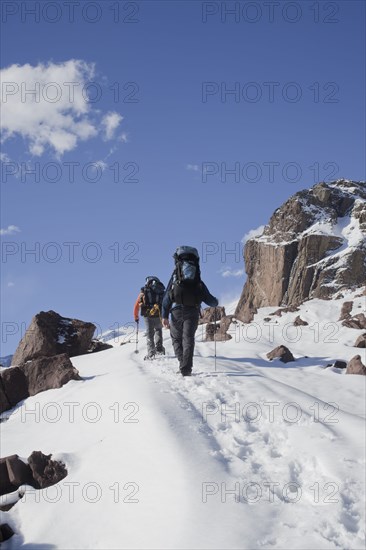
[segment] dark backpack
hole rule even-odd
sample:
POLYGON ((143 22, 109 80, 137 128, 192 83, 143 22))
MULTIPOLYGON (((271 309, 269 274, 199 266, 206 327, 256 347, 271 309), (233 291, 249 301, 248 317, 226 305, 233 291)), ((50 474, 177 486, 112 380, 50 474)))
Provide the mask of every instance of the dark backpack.
POLYGON ((145 317, 159 317, 163 298, 165 291, 165 287, 161 281, 157 277, 151 276, 146 278, 146 282, 145 286, 141 290, 142 294, 141 301, 141 315, 145 317))
POLYGON ((192 307, 200 305, 201 302, 202 288, 199 263, 199 255, 197 249, 189 246, 182 246, 177 248, 175 255, 174 253, 175 267, 170 295, 172 302, 182 305, 192 307))

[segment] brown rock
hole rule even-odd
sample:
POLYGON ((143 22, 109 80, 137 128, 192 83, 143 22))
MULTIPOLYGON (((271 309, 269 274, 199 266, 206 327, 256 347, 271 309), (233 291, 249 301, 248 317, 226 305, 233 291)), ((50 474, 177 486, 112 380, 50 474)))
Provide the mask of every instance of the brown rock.
POLYGON ((10 406, 9 408, 15 406, 18 402, 23 400, 29 396, 26 378, 22 370, 18 367, 10 367, 1 371, 0 376, 2 387, 10 406))
POLYGON ((22 485, 26 484, 33 485, 33 479, 31 470, 28 464, 26 464, 20 459, 18 455, 13 455, 6 458, 6 462, 7 466, 10 483, 12 484, 15 489, 14 490, 18 488, 22 485))
POLYGON ((339 320, 340 321, 347 319, 348 319, 352 316, 350 315, 353 308, 353 301, 347 301, 343 303, 339 320))
POLYGON ((41 357, 52 356, 65 353, 70 357, 76 356, 86 353, 90 347, 93 334, 96 328, 94 324, 74 319, 65 318, 53 311, 41 312, 33 318, 13 357, 12 364, 17 366, 23 364, 27 361, 41 357))
POLYGON ((235 317, 244 322, 250 322, 258 308, 284 304, 296 306, 311 298, 329 299, 342 289, 355 288, 365 284, 365 274, 366 248, 361 246, 349 248, 341 267, 337 262, 338 258, 332 252, 338 250, 344 243, 344 238, 317 232, 303 233, 317 222, 322 221, 335 224, 340 217, 350 214, 352 218, 358 218, 361 230, 366 232, 366 188, 364 182, 349 182, 342 179, 335 182, 317 184, 313 188, 298 192, 275 211, 261 236, 248 240, 244 249, 244 255, 247 280, 235 312, 235 317), (357 196, 365 199, 364 203, 356 200, 357 196))
POLYGON ((45 455, 40 451, 35 451, 29 456, 28 460, 35 482, 35 488, 45 488, 55 484, 67 476, 67 471, 64 464, 62 462, 51 460, 51 455, 45 455))
POLYGON ((69 358, 66 354, 62 354, 52 357, 40 357, 31 361, 20 367, 23 371, 27 380, 29 395, 32 396, 45 390, 59 388, 71 380, 79 380, 81 379, 77 370, 73 366, 69 358))
POLYGON ((302 319, 301 318, 300 316, 297 316, 294 321, 294 326, 307 326, 309 323, 302 319))
POLYGON ((0 495, 7 494, 13 492, 15 489, 11 483, 9 477, 7 465, 6 460, 6 458, 0 458, 0 495))
POLYGON ((366 319, 365 315, 362 313, 360 314, 355 315, 352 317, 342 322, 342 325, 348 327, 348 328, 361 329, 366 329, 366 319))
POLYGON ((11 406, 9 402, 5 393, 5 391, 2 385, 1 378, 0 376, 0 413, 1 413, 11 408, 11 406))
POLYGON ((278 359, 283 362, 286 363, 290 362, 295 361, 295 360, 291 352, 286 346, 282 345, 277 347, 273 350, 271 352, 267 353, 267 357, 272 361, 274 359, 278 359))
POLYGON ((358 337, 354 345, 354 347, 361 348, 366 348, 366 333, 364 333, 358 337))
POLYGON ((348 362, 346 370, 346 374, 353 374, 366 375, 366 368, 363 364, 361 360, 361 355, 357 355, 354 357, 348 362))
POLYGON ((213 323, 218 321, 224 317, 225 315, 225 308, 220 306, 216 307, 209 307, 204 309, 202 313, 202 317, 199 320, 199 324, 213 323), (216 314, 216 318, 215 320, 215 316, 216 314))
POLYGON ((282 317, 283 312, 284 313, 295 312, 300 310, 298 307, 294 306, 288 306, 290 307, 281 308, 270 314, 272 316, 276 315, 277 316, 282 317))
POLYGON ((88 353, 95 353, 106 350, 112 348, 113 348, 113 346, 107 343, 97 340, 92 340, 90 348, 88 349, 88 353))
POLYGON ((226 341, 232 339, 231 335, 227 333, 227 329, 228 330, 232 321, 233 315, 228 315, 230 316, 225 316, 221 318, 220 323, 215 324, 213 323, 208 323, 206 326, 206 334, 205 341, 226 341), (215 331, 216 328, 216 333, 215 331))

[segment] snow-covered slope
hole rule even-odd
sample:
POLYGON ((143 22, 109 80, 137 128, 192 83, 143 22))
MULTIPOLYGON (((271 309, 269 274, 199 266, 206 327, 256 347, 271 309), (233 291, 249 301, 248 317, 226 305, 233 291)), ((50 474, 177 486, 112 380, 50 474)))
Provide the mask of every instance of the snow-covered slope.
POLYGON ((17 453, 26 458, 34 449, 50 453, 67 464, 68 476, 57 485, 41 491, 35 491, 28 487, 24 497, 8 513, 1 513, 1 521, 10 522, 18 533, 4 545, 4 550, 19 548, 40 549, 160 549, 220 548, 261 549, 360 549, 365 547, 365 376, 345 375, 343 370, 324 367, 335 359, 349 359, 361 351, 352 346, 360 331, 343 327, 338 320, 343 301, 354 299, 353 314, 365 311, 365 298, 349 293, 340 300, 327 301, 315 300, 304 303, 298 311, 264 321, 275 308, 263 308, 249 325, 231 324, 233 340, 223 343, 218 341, 216 362, 214 355, 215 344, 202 342, 203 326, 198 328, 194 370, 195 376, 184 379, 178 374, 169 336, 165 331, 166 357, 154 362, 144 362, 145 342, 140 337, 139 354, 134 354, 134 342, 92 355, 72 359, 83 379, 29 398, 18 408, 3 415, 9 419, 1 424, 1 456, 17 453), (268 362, 265 353, 284 342, 298 359, 295 363, 268 362), (309 326, 293 327, 293 320, 299 313, 309 326))

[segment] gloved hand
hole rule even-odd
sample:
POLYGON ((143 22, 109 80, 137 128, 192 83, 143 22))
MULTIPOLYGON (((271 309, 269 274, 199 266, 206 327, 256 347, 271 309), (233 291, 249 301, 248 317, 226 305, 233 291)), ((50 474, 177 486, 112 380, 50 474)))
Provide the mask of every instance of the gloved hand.
POLYGON ((139 318, 136 318, 135 321, 137 323, 139 323, 139 318))

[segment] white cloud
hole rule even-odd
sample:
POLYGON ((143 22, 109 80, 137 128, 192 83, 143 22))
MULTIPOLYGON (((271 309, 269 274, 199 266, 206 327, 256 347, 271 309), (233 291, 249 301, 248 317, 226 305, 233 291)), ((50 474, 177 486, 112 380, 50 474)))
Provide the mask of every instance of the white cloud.
POLYGON ((103 127, 104 131, 104 140, 110 140, 113 138, 118 127, 123 118, 118 112, 112 111, 114 112, 109 112, 103 117, 102 122, 103 127))
POLYGON ((124 143, 127 143, 128 141, 128 137, 127 133, 122 133, 119 137, 118 139, 124 143))
POLYGON ((263 232, 265 227, 266 226, 262 225, 257 228, 251 230, 245 234, 241 241, 244 244, 249 240, 256 237, 261 235, 263 232))
POLYGON ((10 282, 7 283, 7 287, 10 287, 8 288, 13 287, 15 286, 15 283, 14 283, 10 281, 10 282))
POLYGON ((114 129, 123 118, 117 113, 111 113, 104 116, 88 99, 88 84, 95 76, 95 65, 81 60, 72 59, 61 63, 40 63, 34 66, 29 64, 21 65, 14 64, 0 71, 2 83, 2 107, 1 128, 3 135, 2 142, 14 136, 21 136, 27 143, 29 152, 35 156, 41 156, 48 147, 59 157, 76 148, 80 141, 85 141, 94 137, 99 133, 113 137, 114 129))
POLYGON ((0 155, 0 160, 3 162, 8 162, 10 161, 10 157, 5 153, 1 152, 0 155))
POLYGON ((13 225, 9 225, 6 229, 0 229, 0 235, 11 235, 17 233, 21 231, 18 226, 13 225))
POLYGON ((187 164, 186 167, 187 170, 192 171, 199 172, 201 171, 199 165, 195 164, 187 164))
POLYGON ((93 163, 97 169, 99 166, 104 173, 104 170, 108 167, 107 163, 104 162, 106 161, 100 160, 93 163))
POLYGON ((223 268, 220 272, 223 277, 242 277, 245 273, 244 269, 239 269, 233 270, 229 267, 225 268, 223 268))

